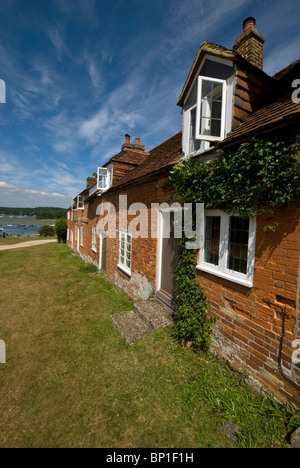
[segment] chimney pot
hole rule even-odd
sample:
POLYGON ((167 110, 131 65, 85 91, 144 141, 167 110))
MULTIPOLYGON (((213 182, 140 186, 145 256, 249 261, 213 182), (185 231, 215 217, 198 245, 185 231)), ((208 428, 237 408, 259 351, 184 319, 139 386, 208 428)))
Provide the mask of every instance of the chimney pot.
POLYGON ((128 134, 125 135, 126 140, 126 144, 130 144, 130 142, 131 136, 128 134))
POLYGON ((255 28, 256 24, 256 22, 255 18, 251 17, 247 18, 243 23, 243 28, 244 32, 250 27, 251 27, 255 28))
POLYGON ((140 138, 137 137, 135 140, 135 144, 138 145, 140 145, 140 138))
POLYGON ((248 17, 243 23, 243 32, 236 40, 233 49, 238 53, 246 60, 253 65, 262 70, 263 68, 263 47, 264 41, 263 36, 256 28, 256 20, 252 17, 248 17))

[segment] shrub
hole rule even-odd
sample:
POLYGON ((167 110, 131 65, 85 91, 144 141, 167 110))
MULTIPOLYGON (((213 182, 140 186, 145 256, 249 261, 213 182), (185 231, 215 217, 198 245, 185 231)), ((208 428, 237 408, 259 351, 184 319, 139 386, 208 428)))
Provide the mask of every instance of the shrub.
POLYGON ((55 231, 53 227, 52 226, 44 225, 39 229, 38 233, 39 231, 40 236, 49 237, 53 237, 55 235, 55 231))
POLYGON ((65 218, 61 218, 55 222, 55 231, 57 235, 58 239, 58 242, 65 243, 66 243, 67 237, 67 221, 65 218))

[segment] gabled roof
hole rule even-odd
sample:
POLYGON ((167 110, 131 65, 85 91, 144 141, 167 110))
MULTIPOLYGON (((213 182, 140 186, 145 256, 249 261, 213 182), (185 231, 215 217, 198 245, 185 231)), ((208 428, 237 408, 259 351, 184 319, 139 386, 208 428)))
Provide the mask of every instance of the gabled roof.
POLYGON ((179 98, 177 105, 183 107, 185 99, 196 76, 200 66, 206 54, 225 59, 240 64, 242 68, 250 70, 260 77, 264 80, 270 81, 274 81, 274 79, 258 68, 243 58, 240 54, 233 50, 224 47, 220 45, 204 41, 200 46, 197 52, 196 57, 193 63, 179 98))
POLYGON ((222 147, 243 141, 252 137, 266 133, 291 124, 300 121, 300 103, 293 102, 292 95, 294 90, 292 87, 293 80, 300 76, 300 60, 298 60, 276 74, 274 77, 277 81, 276 91, 268 96, 264 106, 252 114, 221 142, 216 147, 222 147))
POLYGON ((111 163, 116 162, 131 164, 136 166, 139 165, 146 160, 149 155, 149 153, 131 149, 132 150, 127 150, 125 149, 111 158, 108 163, 105 164, 105 166, 111 163))
POLYGON ((280 71, 273 75, 273 78, 277 80, 277 81, 284 82, 288 79, 289 79, 291 75, 296 77, 295 75, 299 73, 300 67, 300 59, 298 60, 293 62, 289 65, 280 71))
POLYGON ((144 177, 154 175, 173 166, 177 162, 182 158, 182 133, 181 131, 176 134, 150 151, 149 155, 145 161, 133 170, 128 172, 123 178, 112 186, 106 193, 113 189, 133 182, 144 177))

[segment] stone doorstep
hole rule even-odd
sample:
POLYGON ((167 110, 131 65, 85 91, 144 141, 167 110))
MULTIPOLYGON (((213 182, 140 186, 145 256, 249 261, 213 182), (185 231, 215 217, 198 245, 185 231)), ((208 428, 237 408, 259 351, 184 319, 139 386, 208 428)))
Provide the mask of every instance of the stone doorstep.
POLYGON ((155 300, 151 300, 147 301, 142 301, 135 304, 133 311, 127 311, 110 316, 112 324, 121 334, 128 345, 139 342, 149 337, 152 333, 161 329, 171 324, 172 322, 172 313, 167 309, 155 300))
POLYGON ((164 328, 169 325, 173 323, 172 312, 165 307, 155 299, 151 299, 147 301, 141 301, 137 302, 134 306, 134 310, 141 320, 154 332, 164 328))
POLYGON ((137 315, 134 311, 127 311, 117 314, 110 316, 112 324, 121 334, 126 343, 130 345, 143 340, 150 336, 153 333, 137 315))

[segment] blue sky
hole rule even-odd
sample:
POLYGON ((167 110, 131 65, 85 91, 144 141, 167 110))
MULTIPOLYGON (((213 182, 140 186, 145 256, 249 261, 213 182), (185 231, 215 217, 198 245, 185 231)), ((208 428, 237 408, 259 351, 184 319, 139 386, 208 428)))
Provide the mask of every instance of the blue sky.
POLYGON ((139 138, 148 151, 181 129, 181 115, 177 100, 200 44, 206 39, 232 49, 236 37, 242 33, 242 21, 250 15, 257 19, 257 28, 265 37, 264 71, 271 75, 300 57, 299 0, 200 0, 0 0, 0 78, 6 82, 6 104, 0 104, 0 206, 34 207, 39 206, 70 206, 73 197, 83 189, 87 178, 112 156, 119 152, 126 133, 139 138))

